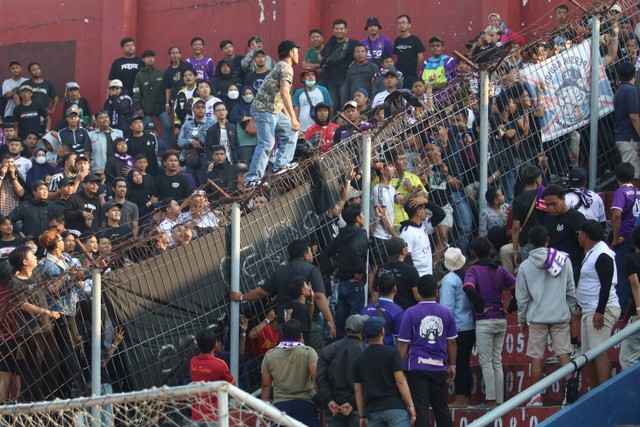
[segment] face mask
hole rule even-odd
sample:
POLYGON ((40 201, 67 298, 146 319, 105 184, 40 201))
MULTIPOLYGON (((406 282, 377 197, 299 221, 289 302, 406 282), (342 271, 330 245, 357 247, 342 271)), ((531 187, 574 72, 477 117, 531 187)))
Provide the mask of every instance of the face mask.
POLYGON ((254 97, 254 95, 252 94, 246 94, 241 98, 247 103, 251 103, 253 101, 254 97))
POLYGON ((228 94, 229 99, 236 100, 234 99, 238 99, 239 95, 239 92, 237 91, 229 91, 228 94))
POLYGON ((306 86, 310 88, 316 85, 316 81, 305 81, 306 86))
POLYGON ((46 163, 46 157, 39 156, 41 157, 36 157, 35 162, 36 160, 36 163, 41 165, 46 163))

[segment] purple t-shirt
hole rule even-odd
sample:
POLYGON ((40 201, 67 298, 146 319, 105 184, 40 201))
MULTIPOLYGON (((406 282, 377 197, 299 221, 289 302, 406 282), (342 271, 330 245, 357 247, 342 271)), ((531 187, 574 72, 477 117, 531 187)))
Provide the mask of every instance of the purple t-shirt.
POLYGON ((367 48, 367 61, 372 62, 374 61, 379 63, 382 55, 387 54, 393 54, 393 44, 390 39, 380 34, 378 34, 377 40, 371 41, 368 36, 360 42, 367 48))
POLYGON ((400 328, 398 340, 410 344, 405 368, 410 371, 445 371, 447 363, 447 340, 456 338, 458 333, 454 317, 449 309, 433 301, 423 301, 405 311, 400 328))
MULTIPOLYGON (((384 341, 384 345, 395 346, 394 334, 396 336, 399 334, 400 326, 404 311, 401 307, 391 300, 382 297, 378 300, 381 309, 386 320, 384 341)), ((362 315, 367 315, 370 317, 380 317, 376 306, 376 302, 372 302, 363 308, 360 313, 362 315)))
POLYGON ((214 76, 215 70, 215 64, 213 59, 209 57, 204 56, 202 59, 198 60, 194 57, 189 57, 186 61, 192 65, 196 72, 197 79, 211 80, 214 76))
POLYGON ((482 265, 473 265, 466 271, 464 282, 464 287, 469 286, 475 287, 483 302, 484 307, 490 307, 489 311, 483 315, 474 312, 474 316, 475 320, 495 319, 502 319, 506 317, 502 310, 503 306, 502 294, 504 290, 507 290, 515 286, 516 280, 514 276, 508 272, 502 267, 495 268, 482 265))
POLYGON ((626 184, 619 187, 614 193, 611 209, 617 209, 622 211, 622 216, 620 235, 627 241, 631 241, 631 234, 634 228, 634 224, 640 212, 640 191, 630 184, 626 185, 626 184))

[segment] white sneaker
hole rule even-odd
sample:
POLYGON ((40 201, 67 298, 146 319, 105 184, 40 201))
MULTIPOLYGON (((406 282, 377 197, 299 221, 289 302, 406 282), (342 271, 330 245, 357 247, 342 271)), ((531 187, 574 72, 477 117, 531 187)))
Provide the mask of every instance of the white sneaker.
POLYGON ((540 393, 539 393, 534 396, 531 399, 527 404, 526 406, 529 407, 536 407, 543 406, 543 401, 542 397, 540 393))

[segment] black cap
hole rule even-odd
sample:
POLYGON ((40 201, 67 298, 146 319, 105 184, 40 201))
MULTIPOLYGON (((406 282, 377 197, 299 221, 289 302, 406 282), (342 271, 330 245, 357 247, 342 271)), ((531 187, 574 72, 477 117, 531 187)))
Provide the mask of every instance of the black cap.
POLYGON ((156 129, 156 127, 154 123, 152 122, 148 122, 144 127, 145 130, 150 130, 155 131, 156 129))
POLYGON ((67 177, 64 177, 58 181, 58 187, 60 187, 72 184, 75 182, 73 180, 67 177))
POLYGON ((277 49, 279 58, 283 58, 288 55, 291 50, 295 48, 300 48, 300 46, 296 45, 294 41, 289 40, 285 40, 281 42, 280 42, 277 49))
POLYGON ((588 173, 586 169, 582 168, 575 168, 569 172, 568 178, 570 186, 577 186, 586 183, 588 177, 588 173))
POLYGON ((141 120, 139 121, 144 121, 144 120, 143 116, 138 115, 134 115, 130 122, 130 124, 131 124, 136 121, 141 120))
POLYGON ((2 127, 3 129, 14 128, 16 127, 16 123, 12 120, 8 120, 10 119, 7 117, 5 117, 5 121, 6 120, 2 125, 2 127))
POLYGON ((116 202, 107 205, 108 207, 109 208, 105 209, 105 215, 114 207, 119 207, 117 208, 122 209, 124 205, 120 203, 116 202))
POLYGON ((331 107, 327 104, 324 102, 320 102, 314 106, 314 110, 316 111, 319 109, 323 108, 329 110, 330 110, 331 107))
POLYGON ((142 58, 151 57, 155 57, 156 55, 154 51, 149 49, 144 51, 143 52, 141 55, 142 58))
POLYGON ((78 154, 76 158, 75 163, 77 163, 79 161, 85 161, 90 162, 90 160, 83 154, 78 154))
POLYGON ((371 17, 367 19, 366 24, 364 29, 366 32, 370 26, 375 25, 380 29, 382 29, 382 27, 377 17, 371 17))
POLYGON ((444 43, 443 39, 437 36, 435 36, 429 39, 429 44, 433 43, 434 42, 438 42, 444 45, 444 43))
POLYGON ((387 76, 392 76, 398 78, 398 77, 397 73, 391 70, 387 70, 385 74, 384 73, 384 78, 389 77, 387 76))
POLYGON ((40 186, 43 185, 45 185, 48 189, 49 185, 46 181, 42 180, 37 180, 34 184, 32 188, 32 190, 34 190, 40 186))
POLYGON ((99 177, 95 174, 89 174, 83 179, 83 183, 96 182, 101 182, 101 178, 99 177))

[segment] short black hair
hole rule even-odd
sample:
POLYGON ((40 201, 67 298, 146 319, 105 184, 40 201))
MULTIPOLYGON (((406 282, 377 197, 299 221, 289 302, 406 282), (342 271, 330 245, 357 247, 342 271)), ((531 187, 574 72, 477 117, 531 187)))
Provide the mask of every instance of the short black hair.
POLYGON ((32 252, 32 250, 29 246, 23 245, 16 248, 9 254, 8 259, 9 263, 14 269, 18 271, 22 269, 24 260, 26 260, 29 252, 32 252))
POLYGON ((218 144, 217 145, 213 145, 211 148, 211 152, 213 153, 221 151, 224 151, 226 155, 226 149, 224 145, 218 144))
POLYGON ((322 36, 323 38, 323 33, 320 29, 314 28, 309 31, 309 38, 312 34, 316 33, 322 36))
POLYGON ((508 108, 509 104, 509 100, 512 99, 512 95, 509 91, 505 91, 503 90, 495 99, 497 109, 501 112, 504 111, 508 108))
POLYGON ((406 202, 403 207, 408 217, 411 218, 416 215, 418 210, 422 208, 426 209, 425 205, 422 204, 416 205, 412 207, 411 205, 411 201, 406 202))
POLYGON ((214 328, 208 328, 199 332, 196 337, 196 343, 198 348, 201 353, 206 354, 211 353, 214 349, 216 344, 219 340, 219 335, 215 332, 214 328))
POLYGON ((27 69, 30 73, 32 67, 36 65, 40 66, 40 64, 39 63, 34 61, 35 62, 31 62, 27 65, 27 69))
POLYGON ((564 187, 560 185, 556 184, 552 184, 548 186, 547 186, 544 191, 542 195, 543 197, 552 196, 556 196, 561 199, 565 198, 566 191, 564 187))
POLYGON ((219 43, 219 47, 221 51, 225 46, 229 44, 233 45, 232 41, 228 39, 224 39, 219 43))
POLYGON ((194 37, 193 37, 190 42, 190 45, 192 45, 197 41, 203 42, 202 43, 204 47, 205 43, 204 39, 198 36, 194 37))
POLYGON ((298 239, 291 241, 287 247, 287 251, 290 259, 294 259, 303 257, 310 247, 310 242, 306 239, 298 239))
POLYGON ((134 158, 134 162, 139 160, 144 159, 148 161, 146 154, 140 153, 141 154, 137 154, 134 158))
POLYGON ((120 177, 115 177, 112 184, 112 188, 116 188, 117 183, 122 182, 124 182, 126 186, 127 185, 127 181, 125 177, 119 176, 120 177))
POLYGON ((568 6, 564 4, 562 4, 558 5, 555 9, 555 11, 560 10, 562 10, 569 11, 569 7, 568 6))
POLYGON ((339 19, 334 20, 332 26, 333 27, 337 26, 335 25, 339 25, 343 24, 345 27, 346 29, 348 26, 347 21, 341 18, 337 18, 339 19))
POLYGON ((432 298, 436 296, 438 290, 438 286, 436 278, 430 274, 422 276, 418 279, 417 289, 420 296, 424 298, 432 298))
POLYGON ((627 162, 624 162, 617 165, 614 170, 615 175, 617 180, 623 183, 627 183, 632 182, 635 176, 635 168, 632 164, 627 162))
POLYGON ((296 341, 299 340, 302 333, 302 329, 301 325, 299 321, 295 319, 290 319, 283 324, 282 329, 282 339, 291 341, 292 340, 296 341))
POLYGON ((169 55, 171 52, 171 50, 176 49, 178 49, 179 53, 181 53, 181 48, 178 46, 174 45, 170 47, 167 52, 169 55))
POLYGON ((9 262, 5 260, 1 260, 3 261, 0 261, 0 283, 4 284, 10 281, 14 273, 14 269, 13 268, 9 263, 9 262))
POLYGON ((128 42, 133 42, 135 43, 134 39, 131 37, 126 37, 122 39, 121 38, 120 44, 121 48, 123 48, 125 44, 130 43, 128 42))
POLYGON ((247 41, 247 47, 250 47, 252 42, 256 40, 257 37, 255 36, 250 37, 247 41))
POLYGON ((347 225, 354 225, 357 219, 362 213, 362 209, 360 205, 347 205, 342 212, 342 216, 347 225))
POLYGON ((63 213, 50 213, 48 217, 48 222, 52 221, 53 220, 57 221, 59 223, 64 223, 65 221, 65 217, 63 213))
POLYGON ((541 225, 536 225, 538 226, 534 226, 529 230, 528 237, 529 242, 536 248, 544 247, 546 243, 549 233, 546 227, 541 225))
POLYGON ((603 241, 605 236, 604 234, 604 230, 601 224, 595 220, 586 220, 580 225, 579 230, 585 233, 589 239, 596 242, 603 241))
POLYGON ((489 240, 485 237, 480 236, 471 241, 469 245, 469 249, 474 253, 477 258, 487 258, 490 254, 491 248, 491 244, 489 240))
POLYGON ((396 278, 393 274, 388 273, 386 274, 382 274, 375 278, 374 284, 374 288, 379 292, 381 296, 385 296, 390 295, 393 291, 394 287, 397 285, 396 278))
POLYGON ((526 185, 534 185, 537 179, 542 175, 541 171, 538 167, 534 166, 528 166, 521 171, 521 177, 525 184, 526 185))
POLYGON ((217 107, 221 105, 226 107, 226 104, 224 102, 220 101, 219 101, 215 103, 214 102, 213 108, 214 112, 217 107))
POLYGON ((409 23, 411 23, 411 19, 409 15, 406 14, 403 14, 399 15, 396 19, 396 21, 402 18, 406 18, 409 23))
POLYGON ((488 205, 492 205, 497 197, 498 191, 500 191, 500 188, 490 188, 485 194, 485 198, 488 205))
POLYGON ((286 287, 287 293, 294 300, 298 298, 302 295, 302 291, 306 283, 304 279, 300 277, 295 277, 287 283, 286 287))
POLYGON ((633 79, 636 75, 636 71, 635 67, 632 63, 626 62, 621 62, 616 66, 618 77, 619 82, 627 82, 633 79))

